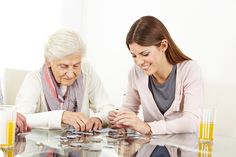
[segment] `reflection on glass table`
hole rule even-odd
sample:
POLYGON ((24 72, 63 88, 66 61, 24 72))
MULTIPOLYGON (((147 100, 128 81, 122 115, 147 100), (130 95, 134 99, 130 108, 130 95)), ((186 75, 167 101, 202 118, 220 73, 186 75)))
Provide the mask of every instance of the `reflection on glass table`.
POLYGON ((35 129, 31 132, 24 134, 20 134, 16 137, 22 139, 17 141, 14 150, 16 156, 21 157, 21 156, 26 157, 36 156, 45 157, 51 156, 62 157, 66 156, 73 157, 104 157, 108 156, 119 157, 133 156, 134 153, 143 145, 149 141, 149 137, 143 136, 139 134, 126 132, 124 130, 120 130, 108 129, 103 132, 76 132, 72 130, 68 131, 56 130, 45 130, 35 129))
POLYGON ((122 130, 118 130, 106 129, 101 132, 84 133, 71 131, 35 129, 28 133, 18 134, 15 141, 15 146, 13 150, 3 150, 5 154, 5 157, 14 157, 12 156, 21 157, 51 157, 49 156, 58 157, 63 157, 67 156, 72 157, 110 157, 112 154, 112 157, 147 157, 151 156, 174 157, 220 157, 225 156, 230 157, 234 157, 236 153, 236 138, 219 136, 215 136, 213 143, 207 143, 199 142, 197 134, 187 134, 143 136, 139 134, 131 132, 125 132, 122 130))
POLYGON ((174 135, 164 135, 152 136, 150 142, 146 144, 141 148, 137 151, 136 157, 150 156, 151 157, 193 157, 198 155, 198 148, 197 150, 198 144, 198 139, 196 134, 176 134, 174 135))
POLYGON ((225 156, 230 157, 234 157, 236 153, 236 138, 219 136, 216 136, 214 141, 212 142, 203 142, 199 141, 198 136, 197 134, 177 134, 173 135, 162 135, 154 136, 150 137, 150 142, 145 144, 138 150, 134 156, 137 157, 171 157, 220 157, 225 156))

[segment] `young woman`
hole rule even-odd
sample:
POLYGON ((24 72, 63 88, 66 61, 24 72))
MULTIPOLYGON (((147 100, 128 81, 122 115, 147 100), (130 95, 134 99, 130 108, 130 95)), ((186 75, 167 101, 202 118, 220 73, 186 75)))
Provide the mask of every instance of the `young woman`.
POLYGON ((112 127, 123 128, 130 128, 143 134, 168 134, 192 132, 196 132, 198 128, 200 110, 203 104, 203 82, 201 76, 201 71, 197 63, 184 54, 177 46, 172 39, 165 26, 156 18, 152 16, 144 16, 139 19, 133 24, 128 33, 126 39, 127 46, 133 58, 135 65, 131 70, 129 74, 128 89, 123 104, 123 108, 119 111, 111 111, 108 118, 112 127), (142 106, 144 120, 141 120, 137 115, 140 105, 142 106))

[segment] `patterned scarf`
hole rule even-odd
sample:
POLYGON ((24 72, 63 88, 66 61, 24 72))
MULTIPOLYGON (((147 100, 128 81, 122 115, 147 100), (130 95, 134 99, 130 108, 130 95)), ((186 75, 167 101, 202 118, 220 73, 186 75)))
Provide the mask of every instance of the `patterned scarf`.
POLYGON ((56 81, 53 75, 51 68, 48 68, 45 63, 40 73, 41 75, 42 84, 48 111, 55 110, 65 110, 75 112, 75 111, 80 112, 81 108, 83 95, 84 91, 83 80, 83 74, 81 73, 77 78, 72 85, 68 86, 67 87, 67 91, 65 95, 63 97, 60 87, 56 81))

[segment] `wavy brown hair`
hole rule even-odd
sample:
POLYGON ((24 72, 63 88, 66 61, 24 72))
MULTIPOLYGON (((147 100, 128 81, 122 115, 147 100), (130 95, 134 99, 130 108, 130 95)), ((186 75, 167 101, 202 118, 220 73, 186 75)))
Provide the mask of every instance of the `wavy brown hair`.
POLYGON ((168 40, 168 47, 165 53, 167 58, 168 62, 173 65, 182 62, 186 60, 191 60, 191 58, 190 58, 183 53, 177 46, 172 39, 168 31, 162 22, 156 18, 152 16, 143 16, 135 22, 134 23, 131 27, 127 35, 126 40, 126 44, 129 50, 129 45, 133 43, 136 43, 142 46, 152 46, 154 45, 158 47, 160 46, 162 40, 164 39, 168 40))

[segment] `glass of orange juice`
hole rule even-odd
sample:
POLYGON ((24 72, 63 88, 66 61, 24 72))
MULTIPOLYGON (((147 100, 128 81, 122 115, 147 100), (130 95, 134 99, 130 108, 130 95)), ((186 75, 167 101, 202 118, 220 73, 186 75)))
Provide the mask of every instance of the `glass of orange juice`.
POLYGON ((209 141, 213 141, 214 137, 215 120, 216 114, 216 109, 213 107, 208 107, 203 109, 201 115, 201 119, 199 131, 199 140, 202 141, 206 141, 204 142, 209 141))
POLYGON ((198 147, 198 157, 213 157, 213 152, 212 154, 213 150, 213 143, 209 142, 199 142, 198 147))
POLYGON ((15 107, 12 105, 0 105, 0 148, 6 149, 15 147, 14 146, 15 137, 16 119, 16 114, 15 107))

